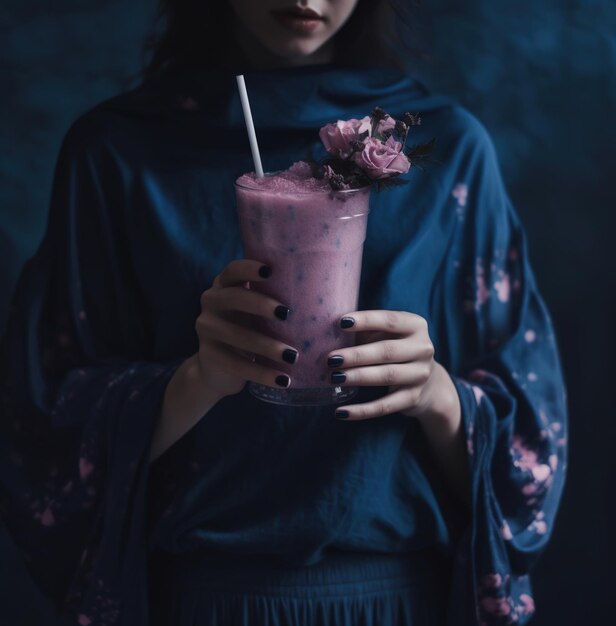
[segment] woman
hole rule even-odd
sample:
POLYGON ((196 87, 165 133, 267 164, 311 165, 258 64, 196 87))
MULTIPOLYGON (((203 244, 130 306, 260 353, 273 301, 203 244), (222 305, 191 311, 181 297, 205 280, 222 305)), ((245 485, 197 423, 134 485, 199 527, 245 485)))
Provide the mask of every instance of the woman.
MULTIPOLYGON (((386 17, 404 26, 394 3, 345 0, 182 2, 163 3, 168 19, 142 86, 97 107, 74 123, 61 147, 46 238, 21 277, 2 351, 3 402, 0 509, 21 591, 30 585, 29 611, 51 611, 65 624, 344 624, 523 624, 534 612, 528 573, 549 538, 562 491, 566 459, 565 392, 551 323, 529 265, 524 231, 504 189, 491 141, 477 121, 457 104, 434 96, 392 64, 400 45, 386 17), (416 140, 437 136, 440 166, 411 177, 411 183, 373 196, 358 310, 348 312, 359 345, 330 354, 346 382, 362 388, 355 403, 332 408, 282 408, 255 400, 244 389, 248 379, 274 385, 281 372, 255 364, 245 354, 263 353, 281 362, 285 345, 253 332, 239 346, 233 337, 246 328, 234 314, 245 308, 245 283, 267 279, 270 272, 258 259, 243 259, 234 208, 233 179, 252 168, 233 74, 245 71, 263 158, 269 170, 283 169, 318 146, 318 129, 328 122, 362 116, 378 105, 396 117, 413 110, 425 119, 416 140)), ((257 296, 259 315, 272 315, 281 303, 257 296)))

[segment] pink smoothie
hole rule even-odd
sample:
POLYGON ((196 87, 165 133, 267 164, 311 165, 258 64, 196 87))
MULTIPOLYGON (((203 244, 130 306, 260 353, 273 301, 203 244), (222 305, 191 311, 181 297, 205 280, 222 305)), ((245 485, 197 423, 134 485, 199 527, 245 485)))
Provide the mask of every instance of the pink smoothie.
POLYGON ((259 178, 252 174, 243 175, 236 182, 237 203, 245 257, 263 262, 273 268, 272 276, 265 281, 251 284, 251 288, 270 295, 291 308, 291 314, 285 322, 274 319, 257 323, 262 331, 287 343, 299 351, 298 361, 293 365, 276 363, 275 367, 291 376, 291 389, 330 387, 327 356, 332 350, 354 344, 354 335, 339 329, 339 317, 357 309, 361 262, 369 209, 369 188, 345 191, 332 191, 327 182, 313 178, 307 164, 299 161, 285 171, 259 178))

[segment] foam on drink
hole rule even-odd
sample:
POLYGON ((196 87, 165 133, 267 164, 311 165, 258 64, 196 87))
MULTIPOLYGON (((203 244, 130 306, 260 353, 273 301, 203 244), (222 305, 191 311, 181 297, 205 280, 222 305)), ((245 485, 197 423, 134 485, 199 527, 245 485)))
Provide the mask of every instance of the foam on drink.
POLYGON ((237 184, 257 189, 266 190, 271 193, 299 193, 326 192, 331 191, 331 187, 326 179, 317 179, 313 177, 309 164, 303 161, 299 161, 291 165, 287 170, 270 174, 266 174, 262 179, 254 173, 245 174, 238 178, 237 184))

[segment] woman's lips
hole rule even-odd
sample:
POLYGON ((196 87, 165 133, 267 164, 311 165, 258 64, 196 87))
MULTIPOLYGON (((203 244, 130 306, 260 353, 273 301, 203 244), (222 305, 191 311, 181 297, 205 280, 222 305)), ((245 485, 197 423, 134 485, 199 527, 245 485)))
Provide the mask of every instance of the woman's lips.
POLYGON ((324 20, 316 14, 307 14, 307 12, 303 14, 290 12, 273 12, 272 14, 276 20, 286 28, 299 33, 312 33, 324 20))

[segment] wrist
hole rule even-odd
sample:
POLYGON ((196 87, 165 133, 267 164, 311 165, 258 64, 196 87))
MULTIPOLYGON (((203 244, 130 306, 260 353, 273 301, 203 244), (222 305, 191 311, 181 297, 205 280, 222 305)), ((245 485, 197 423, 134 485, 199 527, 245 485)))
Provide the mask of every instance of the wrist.
POLYGON ((435 384, 428 409, 418 418, 423 432, 435 456, 436 461, 453 491, 470 511, 472 498, 471 485, 467 453, 467 444, 460 400, 456 387, 447 370, 439 364, 435 363, 434 380, 435 384))
POLYGON ((201 364, 198 354, 194 354, 185 361, 182 367, 184 368, 183 376, 185 389, 195 399, 199 398, 204 405, 210 407, 224 398, 226 394, 222 393, 217 385, 215 384, 214 377, 204 370, 201 364))
POLYGON ((171 415, 174 422, 194 423, 223 398, 222 394, 212 386, 206 383, 203 376, 197 355, 193 355, 183 362, 169 382, 163 400, 162 411, 163 419, 171 415))
POLYGON ((170 380, 165 391, 160 412, 150 446, 150 461, 155 460, 201 420, 223 396, 209 385, 205 384, 197 356, 195 355, 185 360, 176 371, 170 380))
POLYGON ((458 429, 461 419, 461 405, 457 390, 447 370, 440 364, 435 361, 433 374, 426 388, 426 398, 425 409, 416 415, 422 426, 438 424, 440 429, 447 425, 452 432, 458 429))

